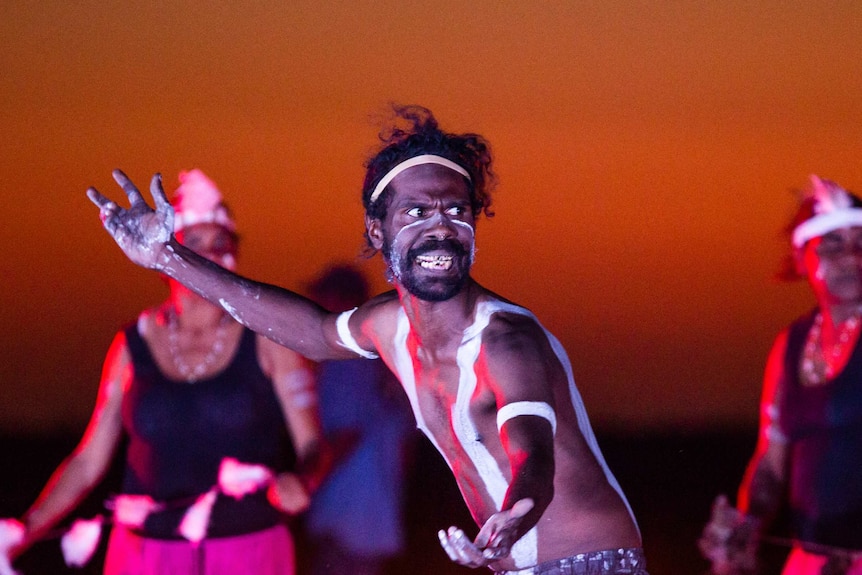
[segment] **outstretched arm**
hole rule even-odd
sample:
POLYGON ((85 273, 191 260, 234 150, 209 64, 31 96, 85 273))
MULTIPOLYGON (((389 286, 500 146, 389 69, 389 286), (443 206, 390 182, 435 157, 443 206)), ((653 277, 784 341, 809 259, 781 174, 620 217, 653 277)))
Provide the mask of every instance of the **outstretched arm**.
POLYGON ((150 189, 156 209, 150 207, 136 187, 122 171, 114 170, 113 177, 125 192, 130 204, 128 208, 122 208, 93 188, 87 189, 87 196, 100 208, 100 216, 105 228, 128 257, 138 265, 159 271, 183 284, 206 299, 222 307, 239 322, 264 336, 313 360, 352 358, 356 356, 338 344, 335 316, 309 300, 287 290, 241 277, 199 256, 179 243, 173 235, 173 212, 162 187, 160 174, 152 177, 150 189))

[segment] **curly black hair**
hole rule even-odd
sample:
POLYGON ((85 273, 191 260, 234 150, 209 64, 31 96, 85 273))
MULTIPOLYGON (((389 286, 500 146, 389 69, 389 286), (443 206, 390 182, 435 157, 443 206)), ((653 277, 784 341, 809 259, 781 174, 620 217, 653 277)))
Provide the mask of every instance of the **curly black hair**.
MULTIPOLYGON (((489 143, 480 135, 472 133, 458 134, 444 132, 439 127, 437 120, 429 109, 416 105, 402 105, 392 104, 393 118, 389 127, 380 132, 379 137, 384 146, 365 163, 366 173, 362 193, 363 206, 368 217, 381 220, 385 219, 391 196, 391 189, 388 185, 379 197, 371 204, 370 197, 377 184, 393 167, 406 160, 419 155, 432 154, 446 158, 465 168, 470 175, 470 199, 474 217, 484 213, 486 217, 494 216, 491 207, 491 192, 496 183, 496 178, 491 168, 492 156, 489 143)), ((371 253, 375 251, 366 232, 366 240, 371 253)))

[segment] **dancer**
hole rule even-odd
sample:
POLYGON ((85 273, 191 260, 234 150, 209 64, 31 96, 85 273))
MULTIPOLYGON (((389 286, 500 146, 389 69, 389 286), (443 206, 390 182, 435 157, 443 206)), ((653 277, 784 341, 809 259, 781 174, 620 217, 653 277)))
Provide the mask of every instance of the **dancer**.
POLYGON ((113 173, 132 205, 125 210, 91 187, 87 194, 99 208, 105 228, 133 261, 177 279, 230 312, 238 321, 313 360, 381 357, 400 380, 410 400, 417 423, 448 462, 471 513, 481 528, 472 541, 456 526, 440 533, 440 542, 454 562, 474 567, 488 566, 498 573, 563 573, 642 574, 646 572, 638 528, 621 489, 603 459, 572 377, 571 366, 560 344, 529 311, 482 287, 469 275, 475 252, 475 230, 478 216, 489 212, 493 180, 490 150, 481 135, 444 133, 429 110, 419 107, 397 107, 397 120, 403 124, 382 135, 383 148, 369 160, 362 195, 369 248, 382 251, 394 290, 376 297, 354 310, 335 315, 292 292, 237 276, 184 248, 171 235, 172 210, 163 193, 158 175, 150 183, 156 210, 150 208, 132 182, 119 170, 113 173))
POLYGON ((811 186, 792 223, 792 272, 807 280, 818 306, 778 334, 767 361, 762 397, 759 441, 740 486, 737 510, 721 495, 715 502, 712 516, 699 543, 702 553, 713 562, 713 572, 723 574, 754 571, 757 551, 781 505, 788 506, 794 544, 782 572, 786 575, 862 574, 862 427, 862 350, 858 344, 862 311, 862 200, 834 183, 811 176, 811 186))
MULTIPOLYGON (((310 495, 323 478, 326 458, 321 456, 322 433, 317 415, 313 375, 302 357, 243 327, 222 310, 170 278, 168 300, 142 313, 134 323, 116 334, 105 361, 98 401, 84 437, 71 455, 63 462, 22 521, 24 538, 11 555, 19 554, 67 515, 104 475, 123 435, 128 439, 118 512, 108 547, 105 569, 107 575, 212 574, 243 573, 289 575, 295 572, 293 543, 282 514, 295 515, 308 507, 310 495), (259 489, 241 497, 212 491, 219 480, 220 465, 227 459, 280 473, 274 477, 258 473, 259 489), (187 511, 196 500, 211 509, 208 523, 195 525, 187 511), (131 508, 139 510, 137 519, 129 520, 131 508)), ((209 262, 233 270, 237 253, 236 226, 215 185, 199 169, 181 173, 172 227, 175 244, 209 262)))

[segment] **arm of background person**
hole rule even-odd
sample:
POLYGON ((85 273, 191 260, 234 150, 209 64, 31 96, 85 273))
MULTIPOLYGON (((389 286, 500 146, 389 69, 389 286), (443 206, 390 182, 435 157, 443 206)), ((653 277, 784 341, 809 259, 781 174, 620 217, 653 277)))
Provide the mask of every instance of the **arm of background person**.
POLYGON ((24 515, 23 523, 27 529, 23 544, 12 552, 16 556, 40 538, 67 515, 93 489, 106 473, 121 436, 121 407, 123 394, 132 376, 132 366, 124 335, 121 331, 115 337, 104 362, 97 402, 86 430, 79 444, 55 471, 35 502, 24 515))
POLYGON ((292 515, 303 512, 310 503, 310 498, 322 482, 332 465, 332 455, 323 433, 319 415, 318 399, 313 369, 307 360, 294 352, 263 338, 259 338, 264 371, 270 374, 297 456, 296 471, 283 473, 278 476, 269 493, 270 500, 275 506, 292 515))
POLYGON ((757 446, 741 483, 738 498, 738 508, 744 513, 764 522, 770 521, 777 512, 784 498, 787 477, 788 447, 787 439, 781 431, 779 406, 785 377, 785 357, 788 335, 786 329, 776 339, 769 356, 765 373, 761 403, 760 425, 757 446))

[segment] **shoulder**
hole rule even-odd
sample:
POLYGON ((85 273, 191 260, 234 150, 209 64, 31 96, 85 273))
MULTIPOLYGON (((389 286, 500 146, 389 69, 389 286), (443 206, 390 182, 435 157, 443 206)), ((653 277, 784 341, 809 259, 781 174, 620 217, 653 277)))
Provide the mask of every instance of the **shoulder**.
POLYGON ((549 342, 548 335, 533 314, 524 308, 505 302, 500 306, 491 301, 487 323, 482 332, 482 343, 486 353, 486 358, 490 360, 501 360, 505 361, 514 360, 521 362, 530 358, 542 359, 552 352, 549 342))
POLYGON ((396 329, 396 320, 401 309, 401 305, 396 292, 393 290, 379 295, 362 304, 351 313, 348 326, 352 335, 363 349, 370 350, 377 347, 377 342, 387 339, 396 329))

